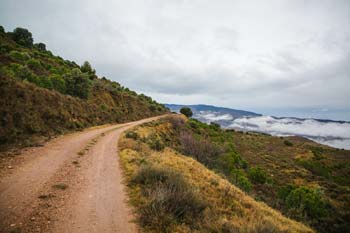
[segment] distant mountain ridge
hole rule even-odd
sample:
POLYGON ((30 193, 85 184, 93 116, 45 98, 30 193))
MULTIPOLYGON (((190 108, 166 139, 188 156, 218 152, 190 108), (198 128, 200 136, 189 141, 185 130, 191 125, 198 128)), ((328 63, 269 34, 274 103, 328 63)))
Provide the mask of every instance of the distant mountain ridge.
POLYGON ((262 116, 262 114, 260 114, 248 111, 243 110, 231 109, 232 108, 219 107, 211 105, 200 104, 196 105, 189 105, 171 104, 163 104, 167 107, 172 111, 179 112, 180 109, 185 106, 191 108, 195 115, 198 112, 217 112, 223 114, 230 114, 233 118, 250 117, 258 116, 262 116))

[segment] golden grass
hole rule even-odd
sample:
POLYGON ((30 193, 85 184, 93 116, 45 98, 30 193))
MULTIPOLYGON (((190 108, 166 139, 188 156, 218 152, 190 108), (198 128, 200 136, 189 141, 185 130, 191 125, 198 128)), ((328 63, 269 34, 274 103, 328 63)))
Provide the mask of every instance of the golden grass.
MULTIPOLYGON (((120 141, 120 159, 127 183, 131 178, 143 164, 152 165, 173 169, 183 175, 187 182, 197 189, 200 196, 211 205, 202 222, 210 224, 210 228, 215 232, 222 232, 222 226, 229 226, 229 229, 236 229, 228 232, 314 232, 309 227, 285 217, 279 212, 269 207, 265 203, 258 202, 243 192, 238 188, 208 169, 198 162, 191 158, 180 154, 173 150, 168 148, 161 152, 157 152, 150 150, 146 144, 130 139, 123 137, 120 141)), ((131 202, 136 209, 145 201, 145 197, 143 197, 139 187, 134 187, 130 186, 129 191, 131 202)), ((195 231, 185 224, 177 224, 173 230, 175 232, 207 232, 200 230, 195 231)), ((137 132, 142 135, 147 135, 151 131, 151 127, 138 127, 137 132)))

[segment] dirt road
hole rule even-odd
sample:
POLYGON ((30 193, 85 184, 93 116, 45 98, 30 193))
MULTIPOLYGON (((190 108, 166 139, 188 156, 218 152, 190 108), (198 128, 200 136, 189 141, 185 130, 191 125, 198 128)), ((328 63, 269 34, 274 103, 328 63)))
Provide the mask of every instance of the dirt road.
POLYGON ((91 129, 60 137, 49 142, 42 147, 29 149, 21 155, 25 159, 20 163, 9 166, 8 172, 2 174, 0 182, 0 232, 53 232, 57 233, 94 232, 120 232, 124 233, 137 232, 136 225, 132 222, 133 216, 126 203, 127 199, 122 182, 122 177, 118 161, 117 142, 121 133, 129 128, 157 118, 151 118, 140 121, 91 129))

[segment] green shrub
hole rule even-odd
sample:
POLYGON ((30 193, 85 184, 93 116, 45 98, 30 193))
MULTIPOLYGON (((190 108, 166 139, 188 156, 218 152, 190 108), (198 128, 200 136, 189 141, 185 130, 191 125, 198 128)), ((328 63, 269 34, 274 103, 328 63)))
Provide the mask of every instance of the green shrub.
POLYGON ((33 47, 35 47, 40 50, 42 51, 46 51, 46 45, 43 43, 37 43, 33 45, 35 46, 33 47))
POLYGON ((246 176, 242 175, 239 175, 237 179, 237 183, 236 183, 238 186, 239 187, 243 190, 247 192, 249 192, 251 190, 252 186, 251 182, 249 180, 246 176))
POLYGON ((197 121, 199 120, 193 119, 189 119, 187 123, 188 123, 189 126, 193 129, 197 129, 201 127, 201 122, 197 121))
POLYGON ((266 173, 261 167, 257 166, 255 167, 253 167, 248 170, 248 175, 250 179, 251 180, 255 183, 259 183, 262 184, 266 183, 267 179, 267 175, 266 173))
POLYGON ((126 138, 131 138, 135 140, 138 139, 138 134, 136 132, 132 131, 127 131, 125 135, 126 138))
POLYGON ((9 53, 12 49, 11 46, 10 46, 6 44, 0 44, 0 54, 5 54, 9 53))
POLYGON ((87 99, 89 94, 91 84, 89 79, 87 75, 83 73, 78 69, 73 69, 70 73, 64 76, 64 78, 66 82, 67 94, 69 94, 73 96, 76 96, 83 99, 87 99))
POLYGON ((40 61, 39 61, 35 59, 31 58, 32 59, 29 59, 26 63, 29 68, 35 71, 42 69, 42 67, 40 61))
POLYGON ((279 188, 278 193, 278 198, 284 200, 284 202, 292 190, 294 190, 296 187, 293 185, 290 184, 283 186, 279 188))
POLYGON ((300 159, 302 160, 298 160, 298 163, 308 170, 312 172, 313 174, 327 178, 331 177, 330 176, 330 172, 328 168, 319 161, 312 160, 308 160, 300 159))
POLYGON ((284 145, 289 146, 293 146, 293 143, 287 140, 284 140, 284 145))
POLYGON ((187 117, 189 118, 192 117, 193 113, 191 109, 192 108, 187 107, 183 107, 180 109, 180 113, 181 113, 187 117))
POLYGON ((27 80, 31 82, 32 82, 31 80, 33 79, 35 75, 32 72, 27 66, 17 65, 19 66, 13 66, 14 72, 16 76, 16 78, 18 78, 22 80, 28 79, 27 80))
POLYGON ((53 85, 50 78, 44 77, 39 77, 39 84, 37 84, 38 86, 48 89, 53 89, 53 85))
POLYGON ((156 112, 157 107, 154 105, 150 105, 149 107, 150 111, 154 112, 155 110, 156 112))
POLYGON ((54 74, 49 77, 51 81, 53 89, 63 94, 67 93, 66 92, 66 84, 65 80, 60 76, 54 74))
POLYGON ((292 189, 291 190, 285 199, 288 209, 296 209, 303 216, 314 218, 325 217, 328 213, 327 207, 327 203, 323 196, 323 192, 317 188, 311 188, 303 186, 292 189))
POLYGON ((190 185, 186 181, 180 173, 176 172, 171 169, 167 168, 151 166, 142 166, 134 176, 131 183, 141 185, 142 193, 146 200, 139 209, 139 221, 142 226, 148 229, 154 230, 156 232, 170 232, 172 224, 181 224, 192 223, 201 217, 203 212, 208 206, 208 205, 190 185))
POLYGON ((34 84, 40 87, 42 87, 41 78, 38 76, 32 73, 29 74, 31 75, 26 76, 25 80, 34 84))
POLYGON ((311 150, 316 160, 320 160, 326 158, 322 155, 323 151, 323 148, 319 147, 313 147, 311 150))
POLYGON ((21 52, 13 50, 9 54, 12 59, 18 62, 24 62, 30 59, 31 58, 29 54, 25 52, 21 52))
POLYGON ((210 123, 211 128, 215 130, 219 130, 221 128, 220 124, 213 122, 210 123))
POLYGON ((147 144, 151 147, 150 148, 157 151, 162 151, 165 147, 164 143, 160 140, 160 138, 154 135, 150 136, 147 140, 147 144))

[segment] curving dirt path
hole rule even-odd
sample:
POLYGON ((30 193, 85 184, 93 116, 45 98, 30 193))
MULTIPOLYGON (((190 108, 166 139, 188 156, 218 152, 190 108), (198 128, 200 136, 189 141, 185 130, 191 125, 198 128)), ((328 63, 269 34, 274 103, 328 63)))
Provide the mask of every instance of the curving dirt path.
POLYGON ((121 133, 129 128, 145 122, 154 120, 160 117, 154 117, 131 123, 94 128, 60 137, 49 142, 41 148, 31 148, 20 155, 27 159, 22 162, 0 176, 0 232, 52 232, 56 233, 95 232, 120 232, 124 233, 137 232, 136 225, 132 222, 133 216, 126 203, 127 199, 122 182, 122 177, 118 161, 117 141, 121 133))

